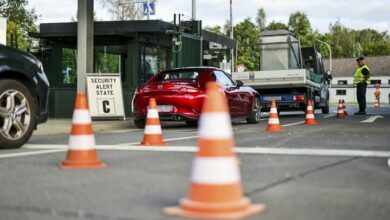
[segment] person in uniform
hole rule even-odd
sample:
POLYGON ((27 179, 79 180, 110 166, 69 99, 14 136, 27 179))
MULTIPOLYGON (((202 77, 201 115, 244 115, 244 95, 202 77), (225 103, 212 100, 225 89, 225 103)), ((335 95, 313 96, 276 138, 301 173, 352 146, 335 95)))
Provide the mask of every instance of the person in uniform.
POLYGON ((365 64, 365 60, 364 57, 360 57, 356 59, 356 61, 358 66, 355 72, 354 77, 353 84, 357 87, 356 91, 357 97, 357 101, 359 105, 359 111, 354 114, 356 115, 366 115, 366 89, 368 84, 370 84, 370 79, 369 81, 370 75, 370 71, 369 67, 365 64))

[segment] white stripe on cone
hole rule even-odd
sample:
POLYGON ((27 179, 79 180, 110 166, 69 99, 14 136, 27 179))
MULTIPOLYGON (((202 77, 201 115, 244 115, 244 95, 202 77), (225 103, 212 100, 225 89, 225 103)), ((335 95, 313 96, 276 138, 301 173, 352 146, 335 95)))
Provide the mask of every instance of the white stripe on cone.
POLYGON ((212 158, 204 157, 196 157, 193 162, 192 169, 191 180, 193 183, 206 184, 227 184, 238 183, 240 180, 240 173, 237 164, 237 160, 233 157, 216 157, 212 158))
POLYGON ((308 110, 313 110, 313 107, 312 106, 308 106, 307 109, 308 110))
POLYGON ((276 113, 277 115, 277 109, 275 108, 271 108, 270 113, 276 113))
POLYGON ((269 118, 269 120, 268 124, 279 124, 279 119, 277 118, 269 118))
POLYGON ((147 118, 159 118, 158 111, 157 109, 148 109, 147 114, 147 118))
POLYGON ((228 113, 220 112, 206 112, 201 114, 200 118, 200 122, 198 134, 199 134, 199 138, 212 139, 228 139, 233 137, 233 134, 231 125, 230 116, 228 113))
POLYGON ((344 113, 343 110, 338 110, 338 113, 344 113))
POLYGON ((73 115, 72 123, 75 124, 88 124, 92 123, 91 120, 89 112, 89 110, 85 109, 75 109, 73 115))
POLYGON ((71 135, 69 138, 69 149, 74 150, 86 150, 95 149, 95 139, 94 135, 90 134, 92 135, 71 135))
POLYGON ((314 119, 315 118, 313 114, 307 114, 306 118, 309 119, 314 119))
POLYGON ((162 134, 162 130, 160 125, 146 125, 145 128, 144 134, 162 134))

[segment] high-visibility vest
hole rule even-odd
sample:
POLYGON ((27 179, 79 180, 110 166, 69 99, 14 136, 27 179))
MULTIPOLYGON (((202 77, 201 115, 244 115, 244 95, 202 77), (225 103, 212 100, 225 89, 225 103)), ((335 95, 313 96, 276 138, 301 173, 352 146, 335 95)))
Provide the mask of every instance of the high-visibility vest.
MULTIPOLYGON (((363 65, 363 66, 357 68, 355 72, 353 83, 355 85, 363 81, 364 81, 364 76, 362 72, 362 71, 365 67, 368 71, 370 70, 368 66, 367 65, 363 65)), ((370 84, 370 80, 368 78, 366 82, 368 84, 370 84)))

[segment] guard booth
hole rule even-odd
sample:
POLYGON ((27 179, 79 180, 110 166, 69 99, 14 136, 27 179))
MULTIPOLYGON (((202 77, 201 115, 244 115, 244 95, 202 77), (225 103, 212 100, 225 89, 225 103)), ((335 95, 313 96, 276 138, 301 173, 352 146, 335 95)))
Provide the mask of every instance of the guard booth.
MULTIPOLYGON (((94 22, 94 74, 121 73, 122 87, 126 117, 131 116, 131 102, 135 89, 146 81, 156 73, 170 68, 207 65, 225 68, 229 62, 229 49, 236 49, 236 42, 225 36, 216 34, 202 29, 201 21, 183 21, 179 19, 177 24, 156 20, 112 21, 104 21, 94 22)), ((35 54, 42 62, 51 85, 49 103, 50 118, 68 118, 72 117, 74 101, 75 101, 77 76, 76 72, 77 66, 77 22, 67 23, 40 23, 40 32, 29 35, 39 39, 39 50, 35 54)))

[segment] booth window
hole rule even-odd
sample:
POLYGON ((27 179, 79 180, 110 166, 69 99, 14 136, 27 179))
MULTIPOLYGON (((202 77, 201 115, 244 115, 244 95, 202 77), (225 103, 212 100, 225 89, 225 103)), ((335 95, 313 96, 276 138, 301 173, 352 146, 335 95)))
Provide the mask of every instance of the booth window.
POLYGON ((95 60, 94 62, 95 66, 94 71, 97 73, 120 73, 122 72, 121 67, 121 58, 122 60, 121 53, 121 48, 117 46, 95 46, 95 53, 97 53, 95 56, 95 60))
POLYGON ((346 95, 346 90, 336 90, 336 95, 341 96, 342 95, 346 95))
POLYGON ((347 85, 347 80, 338 80, 338 83, 336 84, 341 85, 347 85))
POLYGON ((139 80, 140 78, 140 84, 144 83, 152 77, 158 72, 163 71, 169 68, 168 63, 168 50, 164 48, 153 47, 147 46, 141 46, 140 57, 140 75, 139 80))
POLYGON ((62 48, 62 71, 61 80, 62 84, 74 84, 76 83, 77 75, 77 51, 76 49, 68 48, 62 48))
POLYGON ((372 85, 381 84, 381 80, 370 80, 372 85))

